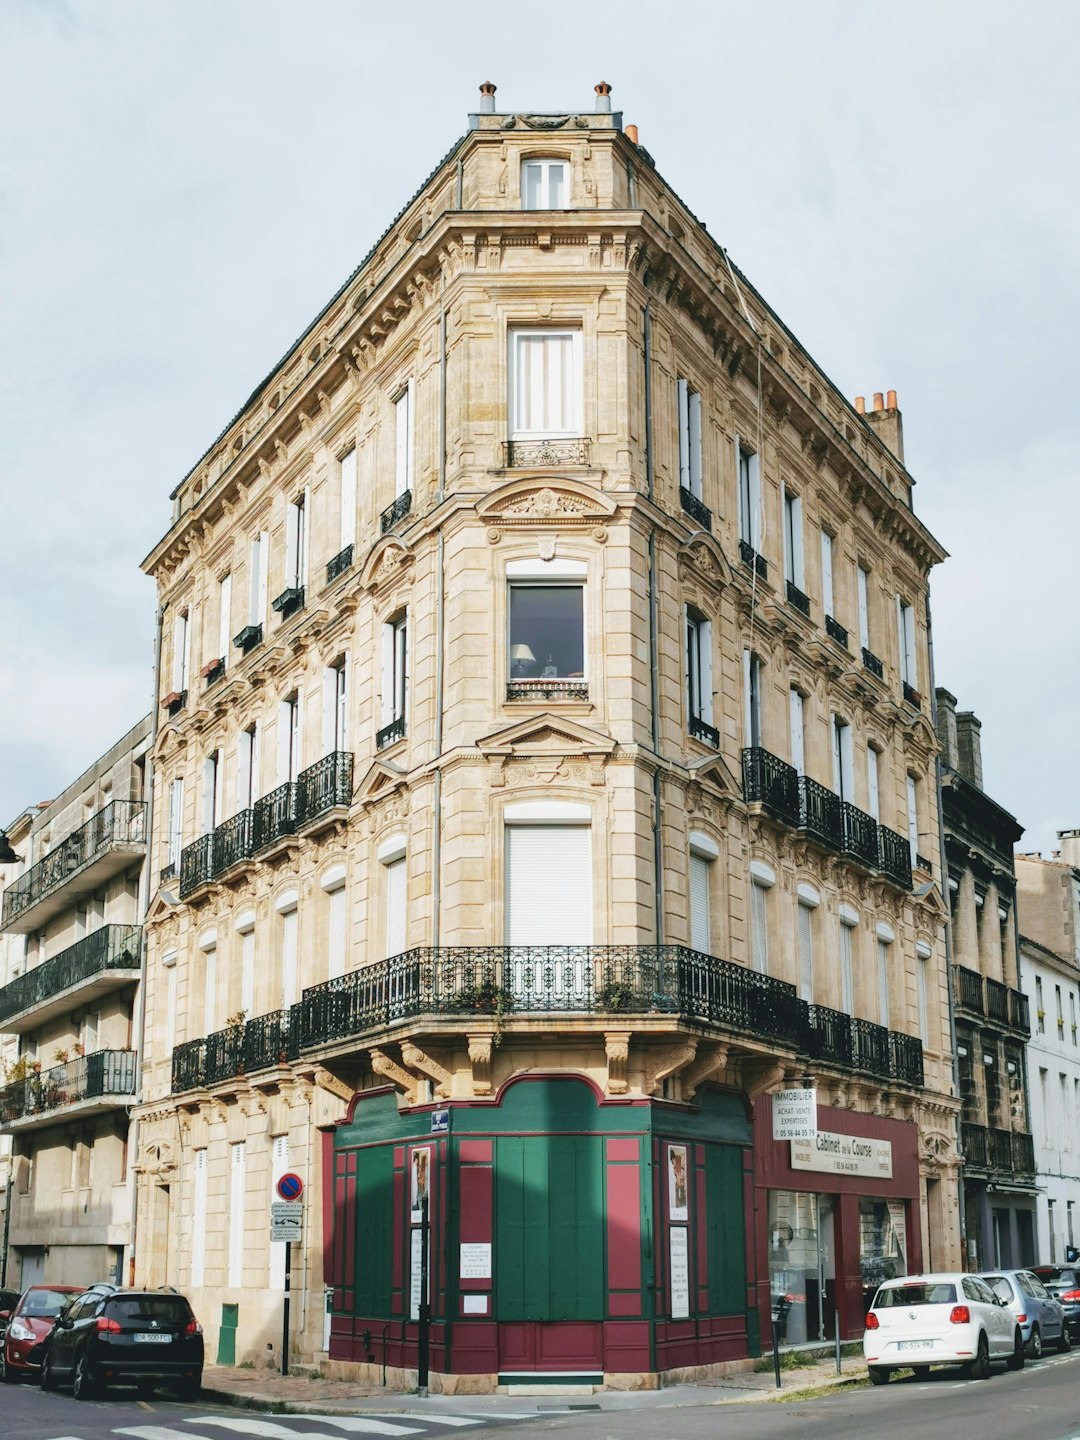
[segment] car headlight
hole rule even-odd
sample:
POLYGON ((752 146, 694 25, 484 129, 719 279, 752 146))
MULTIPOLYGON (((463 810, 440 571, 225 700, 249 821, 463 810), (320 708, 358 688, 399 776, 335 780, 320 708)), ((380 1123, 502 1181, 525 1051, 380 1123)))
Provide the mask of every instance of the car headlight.
POLYGON ((17 1318, 9 1323, 7 1334, 12 1338, 18 1340, 32 1340, 35 1338, 33 1329, 17 1318))

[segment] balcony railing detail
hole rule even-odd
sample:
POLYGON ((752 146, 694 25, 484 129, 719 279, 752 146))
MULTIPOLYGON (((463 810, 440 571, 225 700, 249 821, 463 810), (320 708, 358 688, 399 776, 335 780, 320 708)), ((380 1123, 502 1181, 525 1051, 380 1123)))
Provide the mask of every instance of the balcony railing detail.
POLYGON ((588 701, 588 682, 580 678, 532 677, 508 680, 506 691, 506 701, 545 699, 549 700, 556 699, 583 701, 588 701))
POLYGON ((862 646, 862 662, 865 669, 879 679, 884 679, 884 669, 883 662, 866 647, 862 646))
POLYGON ((844 852, 871 868, 877 868, 879 851, 878 824, 872 817, 848 802, 842 802, 840 808, 843 837, 841 847, 844 852))
POLYGON ((1022 1031, 1025 1035, 1030 1035, 1029 997, 1020 990, 1010 989, 1009 997, 1010 1011, 1010 1023, 1013 1028, 1022 1031))
POLYGON ((0 1089, 0 1124, 9 1124, 70 1106, 83 1101, 113 1096, 122 1097, 135 1095, 136 1052, 128 1050, 100 1050, 26 1077, 0 1089))
POLYGON ((794 826, 798 824, 800 816, 799 775, 793 767, 763 748, 752 747, 742 750, 742 769, 744 796, 748 803, 760 803, 767 813, 794 826))
POLYGON ((768 580, 768 563, 764 556, 757 552, 753 545, 745 540, 740 540, 739 545, 740 556, 744 564, 756 573, 759 579, 768 580))
POLYGON ((964 1121, 961 1126, 961 1140, 963 1148, 965 1168, 999 1173, 1004 1176, 1022 1177, 1033 1176, 1035 1171, 1033 1138, 1030 1133, 992 1128, 964 1121))
POLYGON ((405 715, 400 715, 376 732, 376 746, 377 750, 383 749, 403 738, 406 733, 406 726, 405 715))
POLYGON ((244 809, 217 827, 213 833, 213 862, 215 874, 219 874, 252 855, 253 809, 244 809))
POLYGON ((590 441, 587 437, 528 440, 511 440, 504 443, 505 468, 521 468, 563 466, 585 466, 589 464, 590 441))
POLYGON ((179 713, 186 705, 189 691, 185 688, 180 691, 174 691, 164 697, 161 702, 161 706, 165 709, 168 716, 172 717, 179 713))
POLYGON ((351 804, 353 784, 353 756, 351 752, 332 752, 301 773, 297 780, 298 802, 298 823, 302 825, 314 821, 330 810, 351 804))
POLYGON ((810 614, 811 604, 809 597, 789 579, 786 583, 786 596, 789 603, 808 618, 810 614))
POLYGON ((879 850, 878 869, 886 876, 905 889, 912 889, 911 849, 909 840, 884 825, 878 825, 879 850))
POLYGON ((933 863, 929 858, 917 853, 914 858, 913 868, 924 872, 932 875, 933 869, 933 863))
POLYGON ((350 544, 342 549, 339 553, 328 562, 326 570, 326 579, 329 584, 350 568, 353 562, 354 546, 350 544))
POLYGON ((681 508, 703 529, 711 532, 711 511, 691 490, 684 486, 680 486, 680 498, 681 508))
POLYGON ((889 1034, 891 1066, 892 1075, 894 1079, 916 1086, 921 1086, 924 1082, 923 1052, 921 1041, 905 1033, 892 1031, 889 1034))
POLYGON ((159 885, 164 885, 177 878, 178 872, 177 864, 170 862, 159 870, 159 885))
POLYGON ((719 730, 698 716, 691 714, 688 720, 688 730, 691 737, 696 739, 714 749, 718 749, 720 741, 719 730))
POLYGON ((263 636, 263 627, 260 623, 246 625, 234 638, 234 646, 246 654, 262 642, 263 636))
POLYGON ((388 533, 392 528, 409 514, 412 508, 413 494, 411 490, 406 490, 394 500, 392 504, 383 511, 380 518, 380 530, 382 534, 388 533))
POLYGON ((966 967, 957 965, 956 970, 957 981, 956 994, 957 1003, 960 1008, 981 1017, 984 1013, 984 1001, 983 980, 980 974, 966 967))
POLYGON ((76 942, 71 946, 32 968, 0 988, 0 1025, 12 1017, 108 970, 130 970, 135 981, 140 966, 141 926, 105 925, 76 942))
POLYGON ((1009 987, 987 976, 985 980, 986 1006, 986 1012, 989 1019, 1007 1027, 1010 1023, 1009 1006, 1009 987))
POLYGON ((301 585, 288 587, 271 602, 271 608, 280 615, 283 621, 294 613, 303 608, 305 601, 305 587, 301 585))
POLYGON ((838 795, 808 776, 801 776, 799 780, 800 800, 799 827, 814 839, 832 849, 839 850, 843 849, 843 833, 842 804, 838 795))
POLYGON ((905 680, 902 684, 902 690, 904 701, 913 707, 921 710, 922 704, 921 694, 905 680))
POLYGON ((2 923, 6 925, 69 880, 80 870, 113 845, 145 843, 146 803, 115 800, 92 816, 84 825, 67 837, 24 874, 11 882, 4 891, 2 923))
POLYGON ((212 832, 199 837, 195 842, 183 848, 181 854, 179 895, 184 898, 201 885, 210 881, 215 873, 213 836, 212 832))
POLYGON ((831 615, 825 615, 825 627, 827 636, 847 650, 849 643, 849 637, 847 629, 843 626, 831 615))
POLYGON ((287 782, 256 801, 253 811, 252 834, 252 852, 258 852, 278 840, 295 832, 298 823, 297 786, 295 782, 287 782))

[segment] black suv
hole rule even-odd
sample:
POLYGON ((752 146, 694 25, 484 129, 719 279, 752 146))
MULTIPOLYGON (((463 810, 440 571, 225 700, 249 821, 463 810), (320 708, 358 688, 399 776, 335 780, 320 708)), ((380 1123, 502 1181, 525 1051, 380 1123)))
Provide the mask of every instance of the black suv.
POLYGON ((1080 1269, 1071 1265, 1065 1266, 1039 1266, 1029 1267, 1032 1273, 1038 1277, 1050 1294, 1062 1304, 1066 1313, 1066 1321, 1074 1338, 1080 1338, 1080 1269))
POLYGON ((186 1298, 174 1292, 127 1289, 101 1284, 79 1295, 61 1313, 51 1333, 42 1358, 41 1385, 46 1391, 70 1381, 76 1398, 87 1399, 109 1384, 135 1384, 146 1393, 162 1383, 173 1389, 181 1399, 194 1399, 201 1389, 204 1354, 203 1333, 186 1298))

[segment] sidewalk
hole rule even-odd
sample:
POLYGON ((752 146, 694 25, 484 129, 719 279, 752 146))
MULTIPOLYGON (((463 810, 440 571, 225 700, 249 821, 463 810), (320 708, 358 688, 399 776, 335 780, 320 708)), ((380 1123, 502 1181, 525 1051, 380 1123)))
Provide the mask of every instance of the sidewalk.
POLYGON ((782 1372, 782 1388, 777 1391, 772 1371, 756 1372, 750 1369, 713 1382, 676 1384, 657 1390, 577 1392, 562 1395, 555 1389, 540 1394, 432 1395, 426 1397, 370 1385, 300 1374, 284 1377, 273 1371, 206 1365, 202 1398, 225 1404, 275 1413, 298 1414, 427 1411, 431 1414, 461 1412, 482 1415, 553 1409, 621 1410, 635 1408, 777 1401, 810 1392, 822 1394, 866 1381, 866 1369, 860 1357, 844 1358, 842 1376, 837 1376, 833 1357, 782 1372))

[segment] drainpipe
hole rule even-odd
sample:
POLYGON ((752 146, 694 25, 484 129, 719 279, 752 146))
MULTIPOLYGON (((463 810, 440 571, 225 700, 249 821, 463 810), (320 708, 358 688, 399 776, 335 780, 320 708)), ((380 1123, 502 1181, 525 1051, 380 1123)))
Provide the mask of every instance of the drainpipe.
MULTIPOLYGON (((656 527, 654 523, 650 531, 648 556, 650 701, 651 717, 651 741, 656 763, 653 776, 653 832, 656 941, 657 946, 664 944, 663 865, 662 840, 662 788, 659 764, 660 747, 658 664, 658 636, 656 582, 656 527)), ((648 499, 653 500, 654 482, 652 431, 651 337, 650 302, 646 301, 643 312, 643 345, 645 372, 644 394, 645 412, 645 461, 648 499)))
MULTIPOLYGON (((443 745, 444 664, 444 600, 445 546, 444 531, 440 522, 437 544, 435 682, 435 731, 434 735, 435 769, 433 785, 432 850, 432 943, 435 948, 439 947, 441 928, 441 801, 442 779, 440 761, 443 745)), ((436 503, 441 504, 445 498, 446 475, 446 438, 447 390, 446 311, 442 309, 439 320, 439 469, 436 503)))

